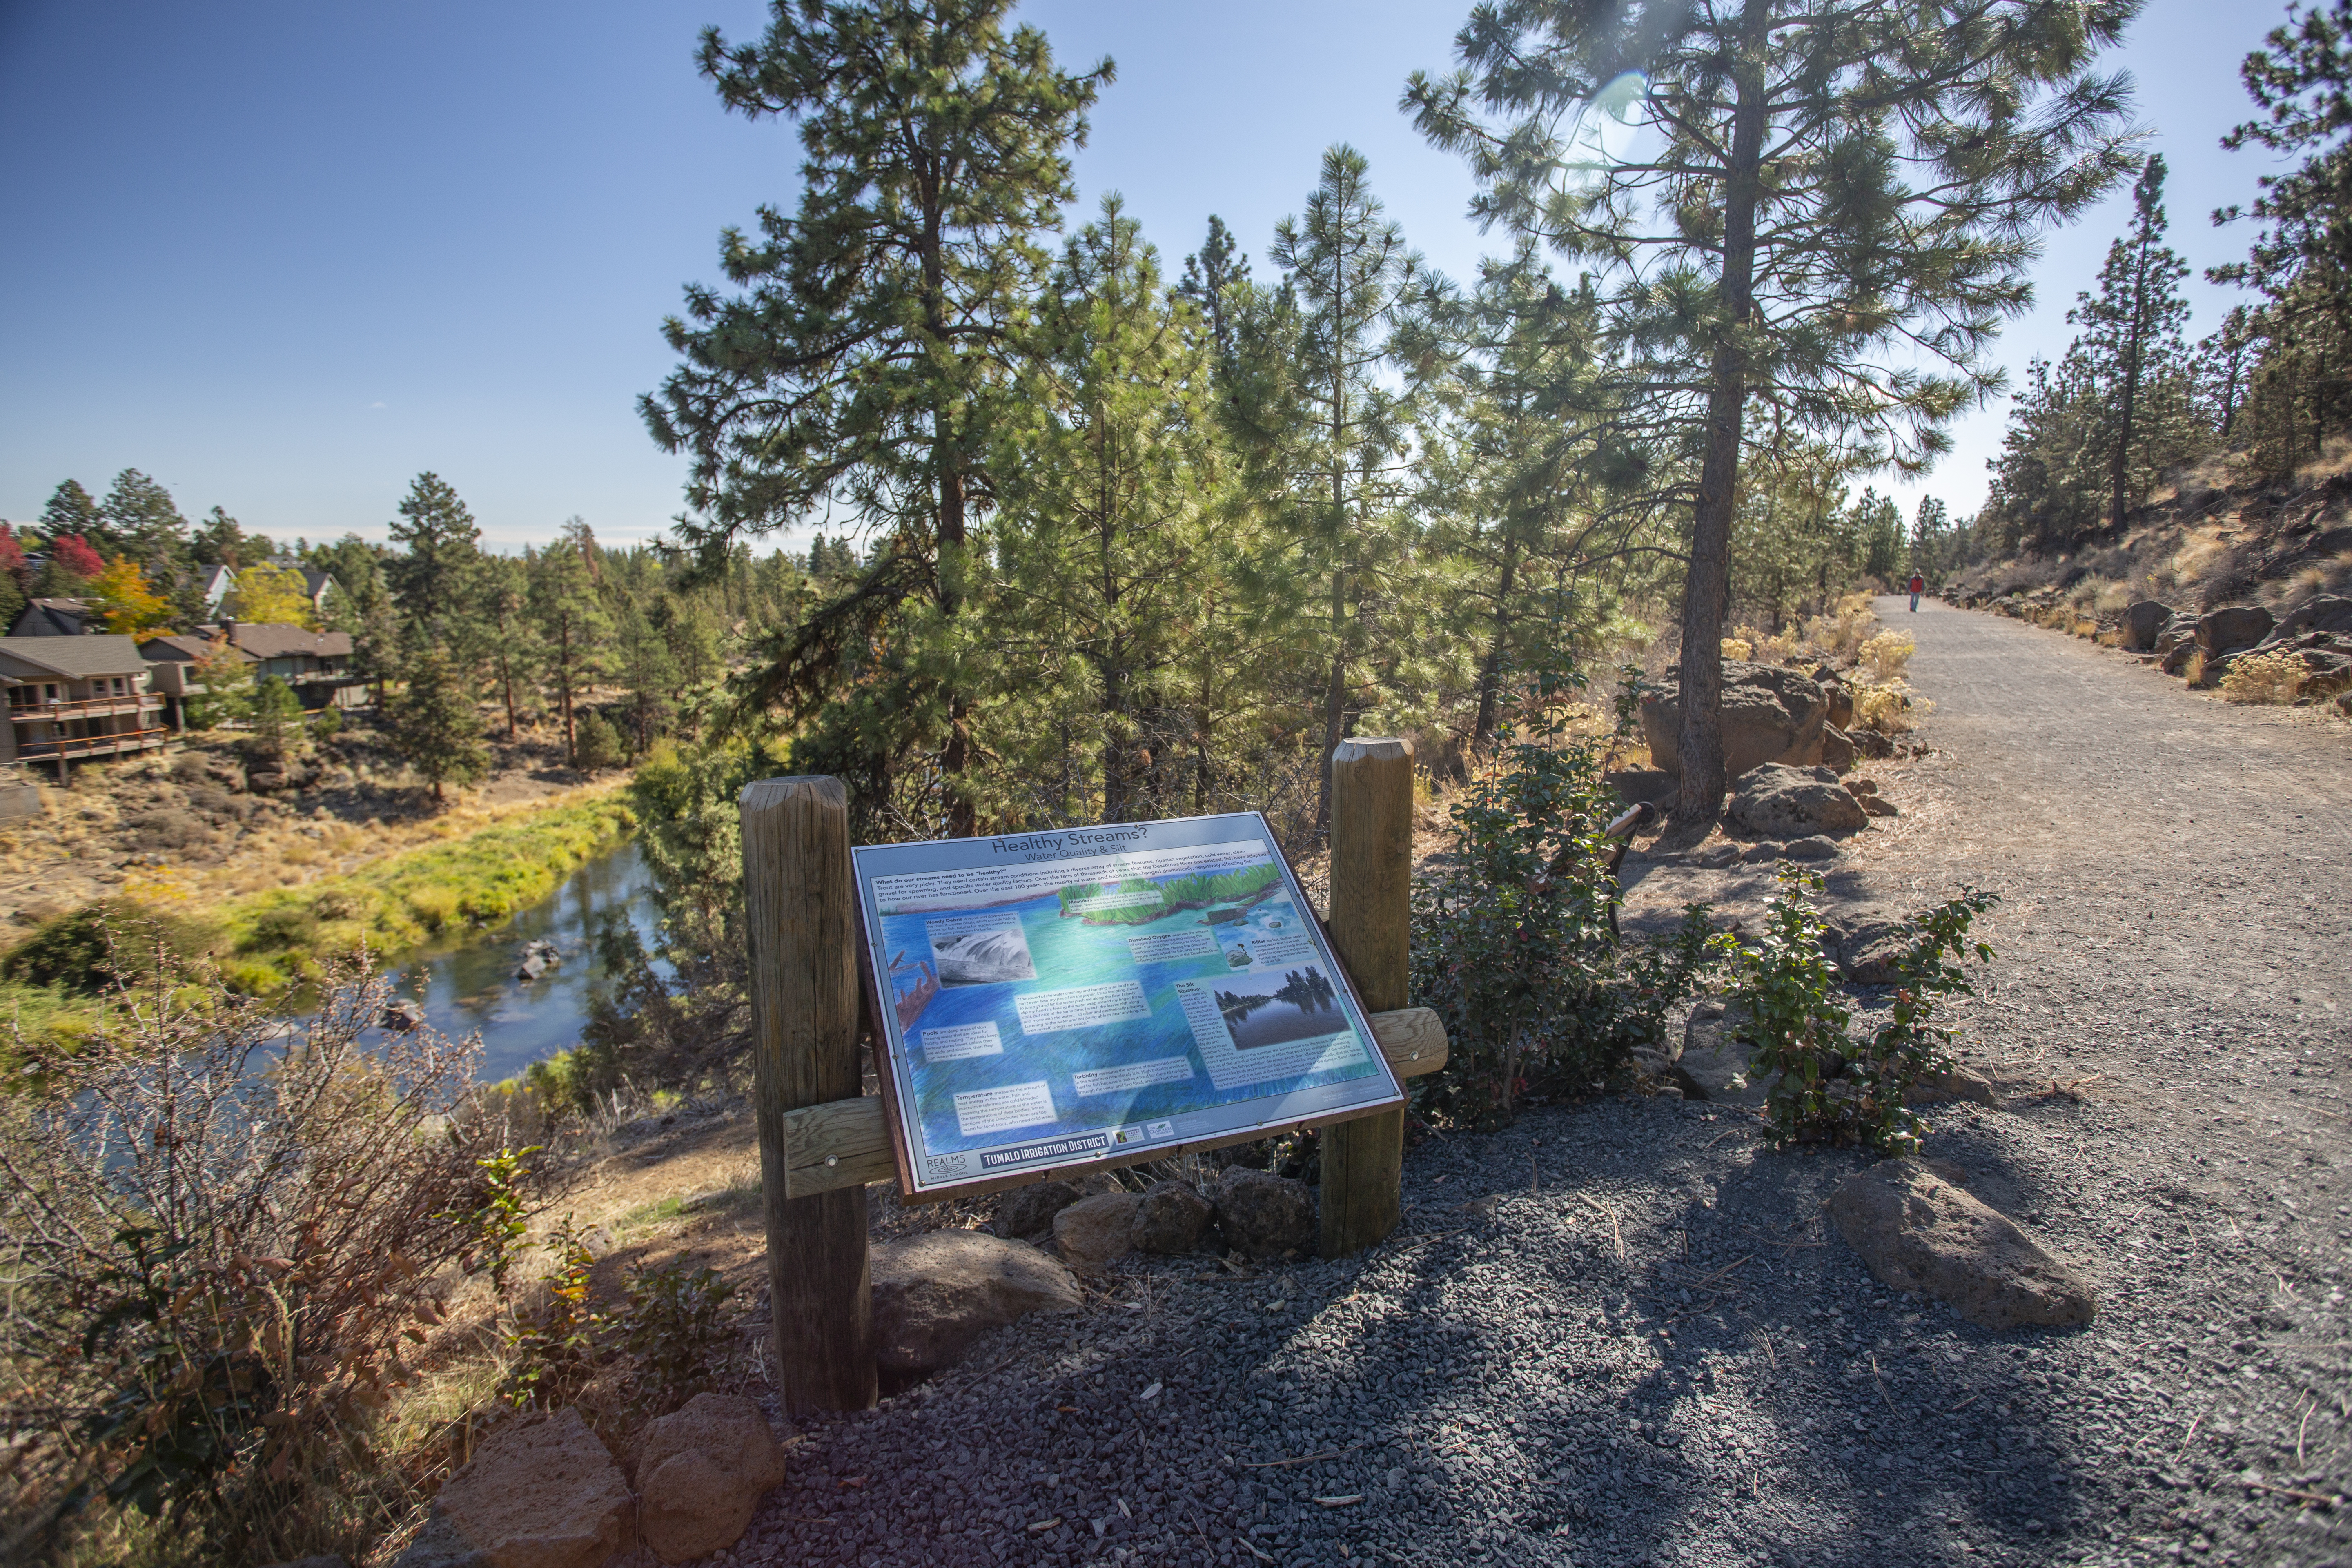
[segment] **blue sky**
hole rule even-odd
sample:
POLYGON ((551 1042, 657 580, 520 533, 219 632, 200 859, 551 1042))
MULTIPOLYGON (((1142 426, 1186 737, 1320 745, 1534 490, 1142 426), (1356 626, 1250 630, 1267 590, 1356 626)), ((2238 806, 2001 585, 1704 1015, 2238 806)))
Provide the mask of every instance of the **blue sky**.
MULTIPOLYGON (((657 328, 688 279, 712 279, 718 231, 795 192, 797 152, 789 126, 726 116, 691 63, 700 26, 752 33, 766 16, 755 0, 506 0, 183 5, 0 0, 0 517, 29 519, 65 477, 99 490, 124 466, 163 479, 191 518, 215 504, 273 536, 381 536, 412 476, 430 468, 456 485, 497 545, 543 540, 574 512, 612 540, 646 538, 680 509, 683 464, 653 447, 633 409, 670 364, 657 328)), ((1468 184, 1458 163, 1423 145, 1394 106, 1410 70, 1446 67, 1467 0, 1201 0, 1181 6, 1033 0, 1022 9, 1071 64, 1112 55, 1119 67, 1076 163, 1082 213, 1117 188, 1177 271, 1214 211, 1261 257, 1276 219, 1299 208, 1327 144, 1346 139, 1363 150, 1392 214, 1439 268, 1467 279, 1487 241, 1462 216, 1468 184)), ((2242 253, 2245 231, 2210 228, 2210 208, 2250 197, 2263 154, 2220 153, 2215 139, 2248 111, 2236 65, 2284 9, 2153 0, 2116 59, 2139 79, 2138 111, 2169 162, 2174 243, 2198 269, 2242 253)), ((2032 315, 2011 327, 1998 353, 2014 367, 2065 346, 2064 309, 2092 279, 2127 197, 2050 238, 2032 315)), ((1961 423, 1956 454, 1920 486, 1966 512, 1979 501, 2002 420, 1998 405, 1961 423)), ((2237 295, 2191 281, 2200 333, 2237 295)))

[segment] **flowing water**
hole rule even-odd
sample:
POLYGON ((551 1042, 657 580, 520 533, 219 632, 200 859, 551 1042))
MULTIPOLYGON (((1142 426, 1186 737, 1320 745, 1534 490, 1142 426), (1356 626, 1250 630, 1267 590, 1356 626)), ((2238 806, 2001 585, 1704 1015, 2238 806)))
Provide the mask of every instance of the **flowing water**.
POLYGON ((431 1026, 456 1038, 479 1030, 484 1046, 478 1076, 485 1083, 516 1076, 532 1063, 577 1044, 590 1012, 591 994, 609 981, 594 952, 596 930, 607 912, 619 912, 650 946, 656 918, 651 897, 653 879, 634 838, 583 864, 549 897, 497 927, 470 933, 453 946, 417 952, 390 968, 394 988, 402 995, 420 996, 431 1026), (532 983, 516 977, 525 944, 541 939, 554 944, 562 963, 532 983))

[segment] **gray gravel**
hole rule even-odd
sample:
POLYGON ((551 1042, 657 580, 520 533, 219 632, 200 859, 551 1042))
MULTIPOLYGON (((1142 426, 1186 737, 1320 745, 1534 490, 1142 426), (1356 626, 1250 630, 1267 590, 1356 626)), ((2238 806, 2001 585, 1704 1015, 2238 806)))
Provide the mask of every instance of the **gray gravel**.
MULTIPOLYGON (((1960 1009, 1972 1057, 2010 1095, 2002 1109, 1940 1114, 1928 1150, 2092 1276, 2103 1308, 2086 1330, 1989 1332, 1879 1287, 1822 1221, 1820 1201, 1862 1156, 1771 1152, 1731 1111, 1659 1098, 1538 1108, 1498 1135, 1431 1140, 1408 1159, 1403 1230, 1365 1257, 1234 1275, 1204 1258, 1128 1268, 1083 1319, 1034 1320, 983 1341, 965 1365, 867 1414, 806 1423, 791 1450, 792 1473, 730 1560, 782 1563, 2336 1563, 2352 1560, 2352 1510, 2298 1501, 2352 1490, 2345 1267, 2352 1229, 2342 1089, 2351 1017, 2352 770, 2346 732, 2211 703, 2101 649, 2000 618, 1881 608, 1920 640, 1914 679, 1937 702, 1930 758, 1875 772, 1904 811, 1835 872, 1842 897, 1918 905, 1969 879, 2006 894, 1987 929, 2002 953, 1986 994, 1960 1009)), ((1699 875, 1656 864, 1633 900, 1668 908, 1699 875)))

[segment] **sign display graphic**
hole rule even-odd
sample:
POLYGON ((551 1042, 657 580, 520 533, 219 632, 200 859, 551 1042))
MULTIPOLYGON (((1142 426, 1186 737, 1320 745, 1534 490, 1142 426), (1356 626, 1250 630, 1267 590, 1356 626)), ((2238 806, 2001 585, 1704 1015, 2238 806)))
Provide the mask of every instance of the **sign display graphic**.
POLYGON ((1078 1163, 1244 1140, 1300 1124, 1341 1121, 1402 1102, 1402 1093, 1262 816, 1244 814, 971 839, 859 847, 852 852, 860 920, 886 1046, 881 1068, 908 1195, 929 1197, 1078 1163))

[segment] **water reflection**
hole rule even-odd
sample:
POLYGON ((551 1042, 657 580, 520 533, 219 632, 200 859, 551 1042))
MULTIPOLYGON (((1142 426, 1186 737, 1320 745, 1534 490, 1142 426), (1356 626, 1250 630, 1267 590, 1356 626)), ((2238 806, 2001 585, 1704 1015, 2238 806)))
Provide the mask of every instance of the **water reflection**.
POLYGON ((650 947, 656 916, 649 895, 653 879, 633 839, 580 868, 547 900, 517 914, 502 926, 470 933, 455 946, 419 952, 390 971, 397 994, 420 996, 430 1024, 455 1038, 479 1030, 484 1045, 478 1077, 491 1082, 519 1074, 532 1062, 578 1043, 593 991, 606 984, 607 977, 594 955, 594 935, 606 910, 620 912, 650 947), (550 942, 562 961, 535 982, 515 977, 527 943, 550 942))

